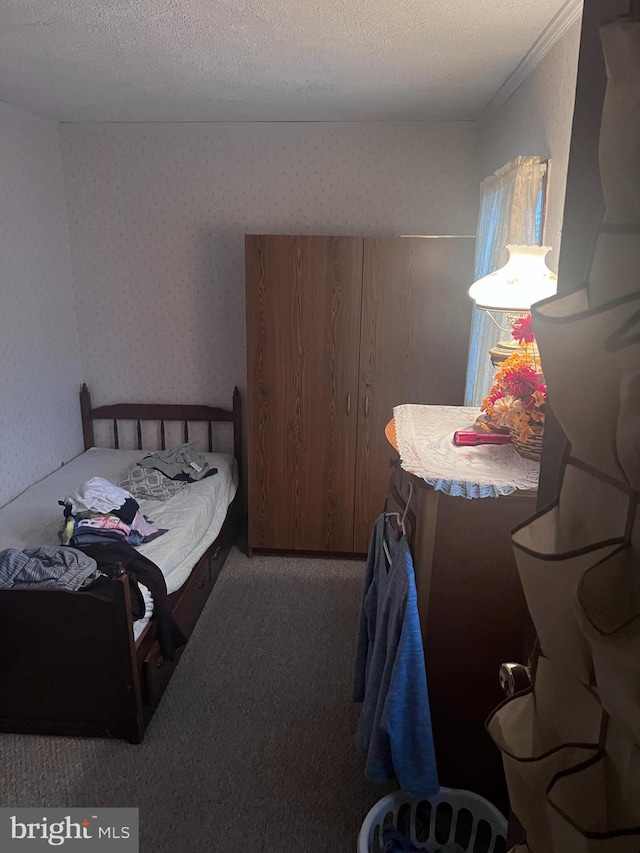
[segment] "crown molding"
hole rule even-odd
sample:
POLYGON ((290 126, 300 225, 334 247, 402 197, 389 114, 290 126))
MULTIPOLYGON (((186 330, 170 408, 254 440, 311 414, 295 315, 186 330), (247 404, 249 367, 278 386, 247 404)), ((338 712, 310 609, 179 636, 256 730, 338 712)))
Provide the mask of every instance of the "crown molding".
POLYGON ((56 120, 38 113, 32 112, 24 108, 18 107, 3 101, 0 101, 0 118, 2 118, 2 114, 15 116, 17 118, 27 118, 47 123, 56 126, 60 123, 56 120))
POLYGON ((479 115, 477 122, 480 127, 486 123, 528 77, 557 42, 582 15, 584 0, 567 0, 547 26, 521 61, 516 68, 498 90, 492 99, 479 115))

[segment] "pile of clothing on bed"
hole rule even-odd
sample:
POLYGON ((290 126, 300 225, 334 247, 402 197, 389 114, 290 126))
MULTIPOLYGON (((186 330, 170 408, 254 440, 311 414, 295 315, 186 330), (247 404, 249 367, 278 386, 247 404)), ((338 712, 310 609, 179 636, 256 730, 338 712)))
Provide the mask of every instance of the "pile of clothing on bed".
POLYGON ((119 542, 123 541, 135 546, 152 540, 168 531, 156 528, 141 512, 137 501, 129 491, 101 477, 93 477, 84 483, 69 496, 59 502, 63 509, 65 522, 59 535, 62 545, 76 547, 95 544, 102 544, 112 541, 119 542))
POLYGON ((143 618, 148 610, 141 586, 146 587, 153 599, 153 611, 162 654, 169 659, 173 658, 175 650, 186 642, 184 635, 173 619, 168 602, 165 578, 158 566, 139 552, 135 546, 148 542, 169 531, 157 528, 140 510, 138 499, 166 500, 189 484, 217 472, 195 450, 195 442, 188 442, 174 449, 146 455, 119 485, 100 477, 91 478, 58 503, 63 507, 63 523, 59 534, 61 545, 0 551, 0 588, 50 588, 74 591, 108 592, 110 582, 124 571, 130 588, 133 620, 143 618))

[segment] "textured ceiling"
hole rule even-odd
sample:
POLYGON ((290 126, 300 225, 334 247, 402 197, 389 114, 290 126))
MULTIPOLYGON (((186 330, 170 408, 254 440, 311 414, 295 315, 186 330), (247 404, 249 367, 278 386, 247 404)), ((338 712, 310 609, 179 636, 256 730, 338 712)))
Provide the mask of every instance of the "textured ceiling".
POLYGON ((0 0, 0 101, 62 121, 264 121, 473 120, 479 115, 563 5, 565 0, 462 0, 446 3, 441 0, 0 0))

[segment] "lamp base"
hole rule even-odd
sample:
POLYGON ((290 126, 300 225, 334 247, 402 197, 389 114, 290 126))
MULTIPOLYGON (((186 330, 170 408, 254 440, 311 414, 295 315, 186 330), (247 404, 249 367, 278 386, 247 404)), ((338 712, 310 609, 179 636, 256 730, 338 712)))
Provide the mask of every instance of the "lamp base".
MULTIPOLYGON (((499 341, 489 352, 492 364, 496 368, 507 358, 517 352, 523 353, 525 351, 518 341, 513 340, 509 341, 499 341)), ((527 344, 526 351, 530 354, 539 359, 539 352, 537 346, 534 341, 533 345, 527 344)))
POLYGON ((489 350, 489 353, 493 367, 496 368, 505 360, 516 352, 521 350, 519 343, 514 340, 509 341, 499 341, 493 348, 489 350))

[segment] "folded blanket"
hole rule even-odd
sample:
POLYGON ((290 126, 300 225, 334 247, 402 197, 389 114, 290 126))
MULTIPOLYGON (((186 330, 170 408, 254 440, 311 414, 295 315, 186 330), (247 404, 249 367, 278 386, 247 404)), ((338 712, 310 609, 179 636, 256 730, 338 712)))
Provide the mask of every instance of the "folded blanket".
POLYGON ((74 548, 63 546, 43 546, 35 548, 28 548, 21 551, 14 549, 7 549, 0 552, 0 588, 54 588, 75 591, 101 577, 103 573, 98 570, 96 561, 89 556, 74 548))

